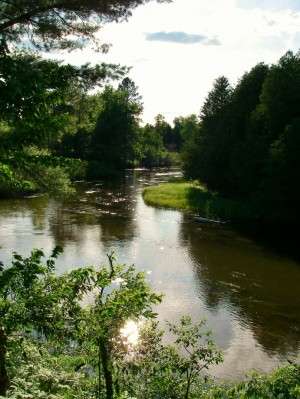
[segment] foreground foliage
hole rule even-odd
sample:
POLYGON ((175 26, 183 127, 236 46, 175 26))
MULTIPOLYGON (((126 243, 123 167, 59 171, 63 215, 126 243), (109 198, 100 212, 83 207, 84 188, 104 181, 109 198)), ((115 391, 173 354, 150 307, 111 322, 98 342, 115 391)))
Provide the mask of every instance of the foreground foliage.
POLYGON ((0 274, 0 356, 1 376, 0 394, 5 395, 8 385, 8 377, 6 369, 6 345, 9 347, 15 336, 23 337, 25 332, 35 331, 36 336, 50 344, 51 352, 67 353, 71 356, 84 354, 84 364, 89 364, 99 372, 98 387, 100 398, 101 378, 105 381, 106 398, 113 398, 114 384, 112 370, 112 362, 114 357, 118 358, 118 352, 122 347, 122 339, 120 339, 120 329, 128 319, 136 320, 142 317, 147 318, 153 318, 152 304, 160 302, 161 297, 152 292, 147 284, 143 272, 135 273, 134 266, 115 265, 113 255, 109 255, 109 268, 103 265, 99 270, 89 267, 74 270, 66 274, 58 275, 54 273, 55 261, 62 248, 56 247, 48 260, 43 263, 44 253, 40 250, 34 250, 27 259, 14 252, 12 264, 9 268, 1 267, 0 274), (90 297, 89 305, 83 306, 85 297, 90 297))
POLYGON ((48 260, 44 260, 45 256, 41 250, 34 250, 27 259, 14 252, 11 266, 0 268, 0 396, 18 399, 39 398, 44 399, 99 398, 173 399, 254 398, 300 398, 300 367, 293 363, 267 377, 256 373, 240 383, 233 385, 226 383, 217 384, 207 376, 209 367, 222 361, 221 353, 212 340, 210 331, 204 330, 205 320, 195 325, 189 317, 183 317, 178 326, 167 322, 169 333, 174 337, 173 344, 163 344, 164 331, 159 328, 152 306, 161 302, 161 296, 153 293, 147 283, 143 272, 136 272, 134 266, 116 265, 113 254, 108 256, 108 266, 102 264, 100 268, 89 267, 58 275, 55 271, 55 261, 62 249, 56 246, 48 260), (128 320, 142 323, 137 343, 130 342, 121 331, 128 320))

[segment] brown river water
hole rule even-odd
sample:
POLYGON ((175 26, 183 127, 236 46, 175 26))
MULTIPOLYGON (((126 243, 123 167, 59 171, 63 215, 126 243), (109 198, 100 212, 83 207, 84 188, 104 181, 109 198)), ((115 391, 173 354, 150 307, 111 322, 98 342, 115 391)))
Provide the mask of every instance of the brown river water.
POLYGON ((149 282, 154 291, 165 293, 163 303, 156 308, 159 320, 177 322, 182 315, 190 315, 195 322, 206 317, 206 327, 212 330, 214 340, 223 351, 225 362, 210 369, 210 373, 218 379, 235 379, 243 377, 247 371, 252 370, 268 373, 290 361, 300 362, 300 261, 260 243, 246 235, 237 232, 230 224, 215 226, 193 222, 193 213, 153 208, 144 204, 140 188, 166 181, 171 177, 180 177, 180 173, 175 171, 153 171, 137 170, 127 172, 125 179, 117 184, 110 184, 99 182, 77 183, 77 196, 67 200, 56 200, 43 197, 4 200, 0 201, 0 259, 9 264, 13 250, 27 257, 33 248, 42 248, 47 255, 56 244, 63 245, 64 252, 57 261, 58 271, 62 272, 92 264, 96 266, 106 261, 106 255, 114 250, 118 263, 135 264, 138 270, 145 269, 149 282))

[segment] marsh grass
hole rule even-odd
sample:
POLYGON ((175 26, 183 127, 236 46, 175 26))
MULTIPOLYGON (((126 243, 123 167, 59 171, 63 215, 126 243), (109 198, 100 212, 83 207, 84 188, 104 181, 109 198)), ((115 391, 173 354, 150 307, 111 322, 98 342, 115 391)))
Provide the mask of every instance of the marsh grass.
POLYGON ((144 188, 142 192, 143 198, 146 204, 153 206, 167 208, 187 210, 198 213, 203 216, 208 217, 219 216, 225 220, 242 219, 255 219, 257 215, 251 204, 239 201, 219 197, 217 193, 209 191, 202 185, 196 182, 190 182, 179 181, 175 182, 171 182, 156 186, 144 188))

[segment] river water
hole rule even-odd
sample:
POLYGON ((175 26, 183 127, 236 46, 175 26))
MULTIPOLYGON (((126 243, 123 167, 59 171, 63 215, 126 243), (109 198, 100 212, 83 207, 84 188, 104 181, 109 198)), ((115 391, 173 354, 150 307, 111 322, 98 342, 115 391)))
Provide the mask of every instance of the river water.
POLYGON ((92 264, 97 266, 106 261, 106 255, 114 250, 118 263, 135 264, 138 270, 146 269, 148 279, 154 291, 165 293, 163 302, 157 309, 159 319, 177 322, 182 315, 191 315, 194 321, 207 318, 206 328, 213 330, 213 338, 224 353, 224 363, 211 368, 210 373, 218 379, 235 379, 243 377, 248 369, 268 373, 289 361, 300 362, 300 263, 235 231, 230 225, 206 226, 193 221, 193 213, 159 209, 145 205, 141 196, 141 188, 147 185, 157 184, 180 176, 179 172, 135 170, 127 172, 126 178, 117 185, 98 182, 78 183, 76 197, 66 200, 55 200, 44 197, 4 200, 0 201, 0 259, 7 263, 12 259, 12 250, 28 257, 32 248, 42 248, 47 255, 56 244, 63 245, 64 251, 57 262, 58 271, 62 272, 92 264))

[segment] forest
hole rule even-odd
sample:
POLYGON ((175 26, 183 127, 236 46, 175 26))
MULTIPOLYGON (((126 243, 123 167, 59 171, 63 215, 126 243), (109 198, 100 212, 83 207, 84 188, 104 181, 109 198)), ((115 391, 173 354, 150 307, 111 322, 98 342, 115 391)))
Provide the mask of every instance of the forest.
POLYGON ((259 216, 262 221, 283 222, 294 226, 300 218, 299 166, 299 104, 300 64, 299 53, 287 52, 276 64, 268 66, 261 62, 240 78, 237 85, 233 88, 225 76, 217 77, 200 110, 199 115, 177 116, 171 126, 162 115, 157 115, 153 124, 142 125, 141 116, 143 109, 142 96, 134 82, 126 76, 127 68, 114 65, 103 65, 75 67, 44 59, 30 53, 7 53, 4 49, 0 55, 1 85, 0 109, 1 113, 0 130, 1 151, 0 190, 2 197, 15 195, 19 192, 34 192, 58 194, 71 193, 71 182, 77 179, 111 179, 121 174, 127 168, 181 166, 187 180, 197 180, 221 197, 240 200, 260 210, 259 216), (98 92, 92 95, 90 90, 98 87, 98 92), (117 87, 113 87, 113 80, 119 80, 117 87))
MULTIPOLYGON (((0 55, 0 196, 11 196, 23 191, 66 193, 72 191, 69 182, 76 179, 89 179, 112 178, 129 167, 153 167, 181 165, 187 179, 198 180, 210 190, 215 191, 222 197, 239 199, 254 204, 261 212, 261 219, 293 223, 300 219, 299 208, 300 199, 299 184, 299 98, 300 68, 299 53, 287 52, 274 66, 260 63, 244 74, 233 88, 225 76, 217 77, 203 104, 199 104, 199 115, 178 116, 170 126, 161 115, 157 115, 153 124, 142 125, 141 117, 143 109, 142 97, 135 83, 127 77, 129 69, 125 66, 107 64, 74 66, 43 57, 39 52, 64 47, 71 50, 81 45, 80 40, 70 41, 67 29, 51 8, 44 12, 45 21, 40 18, 40 10, 32 10, 33 15, 29 18, 25 8, 22 23, 13 19, 14 5, 0 5, 4 22, 0 27, 1 40, 0 55), (32 33, 29 45, 23 38, 31 27, 30 18, 35 18, 36 28, 32 33)), ((89 18, 93 15, 109 20, 116 18, 115 12, 126 13, 126 8, 121 10, 93 10, 94 3, 83 10, 82 18, 89 18)), ((96 28, 93 24, 85 29, 74 25, 74 34, 92 39, 96 28)), ((69 9, 71 21, 74 10, 69 9)), ((127 2, 135 7, 137 2, 127 2)))
MULTIPOLYGON (((259 64, 243 75, 234 88, 225 76, 217 77, 198 115, 178 116, 171 126, 162 115, 157 115, 153 124, 142 125, 141 117, 143 109, 142 96, 135 83, 128 76, 129 67, 113 64, 83 65, 79 67, 53 60, 44 56, 48 51, 73 50, 92 42, 98 51, 107 51, 107 46, 95 37, 102 22, 127 20, 134 8, 149 1, 145 0, 61 0, 11 0, 0 2, 0 198, 11 197, 32 193, 56 195, 72 195, 72 182, 79 179, 112 179, 128 168, 181 166, 186 179, 197 180, 221 196, 255 203, 265 221, 277 221, 293 224, 299 221, 300 190, 299 186, 300 112, 300 53, 287 52, 275 65, 259 64)), ((118 265, 112 253, 101 268, 86 267, 63 274, 56 273, 55 262, 62 249, 56 246, 48 259, 41 250, 36 249, 26 258, 14 251, 11 264, 0 263, 0 397, 22 398, 107 398, 184 398, 299 398, 299 365, 291 364, 269 376, 254 375, 237 384, 216 384, 203 373, 212 364, 222 362, 222 355, 202 322, 195 324, 186 316, 178 327, 168 323, 168 329, 175 335, 174 345, 165 345, 152 307, 161 302, 162 296, 151 291, 143 273, 136 273, 134 266, 118 265), (120 330, 128 320, 145 320, 139 345, 131 346, 126 344, 120 330), (88 306, 82 306, 87 297, 91 299, 88 306)))

